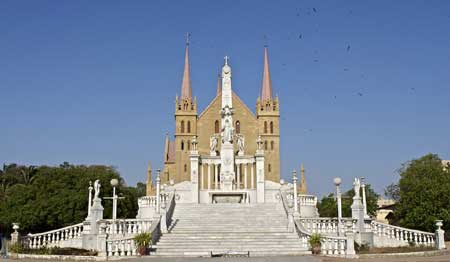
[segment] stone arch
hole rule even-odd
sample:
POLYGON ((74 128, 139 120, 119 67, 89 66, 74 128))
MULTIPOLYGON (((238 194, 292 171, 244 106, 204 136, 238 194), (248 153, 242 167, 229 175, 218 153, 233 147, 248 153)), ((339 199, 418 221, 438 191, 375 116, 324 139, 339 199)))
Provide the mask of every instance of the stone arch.
POLYGON ((180 126, 180 132, 183 133, 184 133, 185 129, 185 124, 184 120, 182 120, 180 126))
POLYGON ((190 144, 191 144, 189 140, 187 142, 187 150, 190 150, 190 144))
POLYGON ((270 143, 271 147, 270 145, 271 150, 274 150, 274 141, 271 141, 270 143))
POLYGON ((185 141, 181 140, 181 150, 184 150, 184 142, 185 141))
POLYGON ((268 125, 267 126, 267 121, 264 121, 264 133, 267 133, 268 125))
POLYGON ((273 122, 271 120, 270 125, 270 133, 273 134, 274 128, 273 122))
POLYGON ((268 144, 267 140, 265 141, 264 142, 264 146, 265 150, 268 150, 268 144))
POLYGON ((187 133, 191 133, 191 122, 189 121, 187 121, 187 133))

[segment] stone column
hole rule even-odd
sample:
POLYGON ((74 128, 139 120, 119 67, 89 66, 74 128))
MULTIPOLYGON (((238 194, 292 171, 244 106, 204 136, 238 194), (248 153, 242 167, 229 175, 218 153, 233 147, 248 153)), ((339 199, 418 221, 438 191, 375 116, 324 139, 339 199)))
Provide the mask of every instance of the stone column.
POLYGON ((240 188, 240 170, 241 164, 236 164, 237 175, 236 190, 239 190, 240 188))
POLYGON ((155 213, 156 213, 158 217, 160 213, 160 205, 161 201, 160 190, 160 184, 161 180, 160 175, 160 169, 157 170, 156 187, 156 202, 155 213))
POLYGON ((297 177, 295 169, 292 173, 293 179, 293 191, 294 195, 293 198, 294 204, 293 202, 294 208, 294 217, 298 217, 299 216, 298 207, 298 203, 297 186, 297 177))
POLYGON ((251 179, 251 189, 254 189, 255 188, 254 183, 254 179, 255 181, 254 176, 254 163, 251 163, 251 175, 250 173, 251 179))
POLYGON ((207 181, 208 179, 207 183, 208 181, 208 190, 212 189, 211 188, 211 166, 208 162, 207 166, 208 172, 207 177, 208 175, 207 181))
MULTIPOLYGON (((190 153, 190 166, 191 182, 192 202, 195 203, 199 203, 199 186, 198 179, 199 159, 199 155, 197 150, 192 150, 190 153)), ((196 149, 196 147, 194 147, 194 142, 193 144, 193 148, 196 149)))
POLYGON ((247 162, 244 166, 244 188, 247 189, 248 189, 247 184, 248 177, 247 176, 248 163, 247 162))
POLYGON ((436 240, 435 245, 436 243, 436 247, 438 250, 445 249, 446 247, 444 237, 444 233, 445 231, 440 228, 443 226, 443 221, 441 220, 436 220, 436 225, 437 227, 435 235, 436 235, 436 240))
POLYGON ((200 165, 201 179, 201 189, 204 190, 204 169, 203 164, 200 165))
POLYGON ((361 185, 362 191, 362 198, 364 210, 364 218, 369 218, 367 211, 366 193, 365 187, 365 185, 366 187, 364 178, 361 178, 361 183, 362 181, 361 185))
MULTIPOLYGON (((357 231, 359 231, 359 233, 364 232, 364 208, 361 201, 360 192, 359 193, 360 188, 356 186, 355 189, 355 195, 353 198, 353 202, 351 206, 352 214, 352 218, 357 220, 357 231)), ((355 178, 355 183, 359 183, 359 180, 355 178)))
POLYGON ((256 159, 256 180, 257 186, 256 184, 257 194, 257 203, 264 203, 265 201, 265 184, 264 179, 265 181, 264 172, 264 151, 262 150, 257 150, 255 157, 256 159))
POLYGON ((215 188, 217 191, 218 187, 218 165, 216 164, 214 164, 214 178, 215 188))
POLYGON ((93 182, 89 181, 89 186, 88 190, 89 194, 88 199, 88 215, 86 219, 89 219, 91 213, 92 199, 92 189, 93 191, 92 183, 93 182))

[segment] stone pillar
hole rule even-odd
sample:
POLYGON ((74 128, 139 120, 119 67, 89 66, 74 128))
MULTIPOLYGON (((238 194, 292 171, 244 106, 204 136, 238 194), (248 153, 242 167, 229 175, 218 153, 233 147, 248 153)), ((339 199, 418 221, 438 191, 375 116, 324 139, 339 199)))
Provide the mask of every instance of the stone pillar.
POLYGON ((107 226, 105 221, 100 221, 99 224, 99 233, 97 237, 97 248, 96 248, 99 257, 106 257, 107 255, 107 246, 106 242, 107 236, 106 230, 107 226))
POLYGON ((361 196, 360 198, 359 193, 357 193, 353 198, 353 202, 351 206, 352 214, 352 218, 357 220, 357 230, 360 232, 358 233, 364 232, 364 208, 361 201, 361 196))
POLYGON ((90 250, 92 249, 96 250, 98 247, 98 237, 100 229, 99 221, 103 220, 103 213, 104 209, 101 203, 101 199, 98 197, 94 197, 93 202, 91 209, 91 213, 87 220, 83 222, 83 231, 82 248, 90 250))
POLYGON ((199 203, 199 188, 198 177, 199 159, 199 155, 197 150, 192 150, 190 156, 190 166, 191 182, 192 202, 195 203, 199 203))
POLYGON ((216 164, 214 164, 214 178, 215 188, 216 190, 219 189, 218 182, 218 165, 216 164))
POLYGON ((158 169, 157 171, 156 186, 156 201, 155 214, 159 216, 160 212, 160 205, 161 201, 160 190, 160 182, 161 184, 160 171, 162 170, 158 169))
POLYGON ((208 162, 207 166, 208 172, 207 177, 208 175, 207 182, 208 186, 208 190, 212 189, 211 188, 211 166, 208 162))
POLYGON ((248 189, 247 184, 247 179, 248 181, 247 172, 248 166, 247 162, 244 166, 244 188, 247 189, 248 189))
POLYGON ((201 179, 201 189, 204 190, 204 169, 203 164, 200 165, 201 179))
POLYGON ((256 159, 256 180, 257 186, 256 184, 257 194, 257 203, 264 203, 265 201, 265 186, 264 179, 265 181, 264 174, 264 151, 262 150, 257 150, 255 157, 256 159))
POLYGON ((92 183, 93 182, 89 181, 89 186, 88 190, 89 194, 88 199, 88 215, 86 219, 87 221, 89 218, 91 213, 92 197, 92 189, 93 191, 92 183))
POLYGON ((292 174, 293 178, 293 194, 294 194, 293 198, 294 204, 293 202, 294 210, 294 217, 298 217, 299 216, 298 205, 297 185, 297 177, 295 169, 292 174))
POLYGON ((365 186, 365 182, 363 177, 361 180, 362 181, 361 185, 362 191, 362 198, 364 210, 364 218, 369 218, 367 211, 366 193, 365 186))
POLYGON ((443 221, 441 220, 435 220, 437 228, 435 233, 436 237, 436 243, 435 241, 436 247, 436 249, 440 250, 442 249, 446 249, 446 247, 444 237, 444 233, 445 231, 440 228, 443 226, 443 221))
POLYGON ((239 190, 240 188, 240 174, 241 176, 240 171, 241 164, 236 164, 237 176, 237 180, 236 185, 237 185, 236 189, 239 190))
POLYGON ((255 188, 254 183, 255 178, 254 177, 254 163, 252 163, 251 166, 251 174, 250 172, 251 180, 251 189, 254 189, 255 188))
POLYGON ((353 221, 346 221, 345 226, 346 245, 346 256, 349 257, 355 257, 356 255, 354 244, 355 238, 352 227, 353 227, 352 222, 353 221))

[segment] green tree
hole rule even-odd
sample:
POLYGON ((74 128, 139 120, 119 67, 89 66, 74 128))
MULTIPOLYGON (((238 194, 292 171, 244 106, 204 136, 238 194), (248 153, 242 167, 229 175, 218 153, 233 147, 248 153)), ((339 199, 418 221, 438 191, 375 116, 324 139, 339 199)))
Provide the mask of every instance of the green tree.
MULTIPOLYGON (((318 209, 320 216, 325 217, 337 217, 337 203, 334 194, 331 193, 327 196, 322 198, 318 204, 318 209)), ((379 195, 371 188, 370 184, 366 184, 366 194, 367 210, 368 214, 373 216, 376 214, 377 206, 377 202, 379 195)), ((353 202, 353 198, 355 194, 353 189, 351 189, 342 194, 342 217, 351 217, 351 205, 353 202)))
POLYGON ((434 154, 429 154, 417 159, 413 160, 403 165, 400 170, 399 191, 399 201, 396 206, 394 214, 399 224, 405 227, 429 231, 435 231, 435 220, 439 219, 444 220, 444 229, 450 230, 450 169, 444 167, 440 158, 434 154))
MULTIPOLYGON (((117 171, 112 167, 97 165, 86 166, 82 165, 72 165, 66 162, 56 167, 44 166, 34 167, 13 165, 5 165, 0 174, 2 190, 5 194, 0 195, 0 231, 9 234, 11 230, 11 223, 19 222, 23 233, 36 233, 58 228, 81 222, 86 218, 87 214, 89 181, 100 180, 101 186, 100 197, 112 196, 112 188, 109 181, 114 178, 120 181, 117 190, 118 194, 126 198, 118 202, 118 218, 134 218, 137 213, 137 198, 146 194, 134 187, 128 187, 117 171)), ((111 218, 112 200, 102 201, 104 208, 104 218, 111 218)))

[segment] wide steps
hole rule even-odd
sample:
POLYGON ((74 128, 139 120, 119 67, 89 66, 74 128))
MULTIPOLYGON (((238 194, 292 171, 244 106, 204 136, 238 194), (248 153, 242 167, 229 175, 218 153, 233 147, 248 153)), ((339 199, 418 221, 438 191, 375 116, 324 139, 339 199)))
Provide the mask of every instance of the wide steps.
POLYGON ((298 234, 287 231, 287 219, 284 209, 281 204, 271 203, 269 204, 184 204, 176 204, 169 232, 162 235, 159 242, 155 245, 157 256, 210 256, 211 252, 216 253, 240 252, 244 253, 250 252, 250 256, 271 255, 296 255, 311 254, 308 250, 302 247, 298 234))

